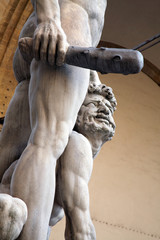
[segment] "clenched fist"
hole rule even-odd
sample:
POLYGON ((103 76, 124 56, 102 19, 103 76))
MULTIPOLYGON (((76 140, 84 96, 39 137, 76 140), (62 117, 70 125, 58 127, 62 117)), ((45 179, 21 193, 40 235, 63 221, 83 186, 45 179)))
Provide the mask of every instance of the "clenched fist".
POLYGON ((60 23, 56 21, 51 21, 46 22, 39 23, 34 33, 33 46, 33 50, 34 58, 38 61, 40 60, 44 62, 48 62, 51 66, 55 64, 59 66, 60 66, 64 63, 65 55, 69 46, 67 42, 66 36, 62 28, 60 23))

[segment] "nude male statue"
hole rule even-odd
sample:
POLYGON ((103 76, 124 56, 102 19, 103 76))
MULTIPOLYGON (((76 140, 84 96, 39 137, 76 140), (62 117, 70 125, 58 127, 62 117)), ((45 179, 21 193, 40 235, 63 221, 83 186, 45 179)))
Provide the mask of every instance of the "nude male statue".
MULTIPOLYGON (((57 177, 56 194, 49 225, 54 226, 63 216, 63 208, 66 215, 66 224, 65 239, 96 239, 95 231, 90 217, 89 206, 88 182, 91 175, 93 163, 93 159, 99 151, 102 145, 107 141, 111 139, 114 134, 115 128, 115 124, 112 116, 116 106, 116 101, 111 89, 103 84, 99 85, 94 85, 90 84, 89 91, 79 112, 74 131, 73 130, 70 136, 68 144, 63 154, 58 161, 57 168, 57 177)), ((25 205, 22 201, 19 204, 19 211, 17 208, 17 203, 18 199, 11 199, 9 195, 0 194, 0 203, 3 207, 3 212, 0 212, 0 218, 2 214, 5 216, 3 224, 1 222, 1 228, 3 231, 1 236, 2 240, 5 239, 5 233, 11 237, 7 239, 14 239, 15 233, 17 234, 21 232, 22 227, 26 220, 26 214, 27 216, 25 205), (12 221, 12 218, 6 218, 10 215, 10 211, 16 214, 15 221, 12 221), (6 231, 7 227, 11 229, 10 234, 6 231), (18 229, 17 226, 21 226, 18 229)), ((1 185, 0 191, 4 193, 10 194, 11 188, 11 180, 13 173, 18 161, 15 161, 4 174, 1 185)))
MULTIPOLYGON (((22 233, 19 239, 25 239, 42 240, 46 239, 49 221, 55 194, 55 172, 57 160, 62 154, 68 142, 69 137, 75 124, 78 112, 84 100, 87 90, 89 82, 89 70, 79 68, 66 65, 62 65, 68 45, 69 44, 87 47, 92 46, 96 46, 100 38, 103 25, 106 4, 106 0, 96 0, 94 1, 88 0, 31 0, 34 7, 34 12, 27 21, 22 30, 20 37, 29 36, 35 37, 33 46, 35 58, 27 68, 26 64, 19 59, 19 66, 23 71, 15 68, 15 73, 17 80, 21 81, 30 77, 29 90, 29 104, 30 112, 31 132, 27 146, 21 156, 12 178, 11 185, 11 195, 20 198, 27 204, 28 210, 28 218, 22 233)), ((5 163, 0 160, 1 178, 4 172, 8 167, 10 160, 5 163)))

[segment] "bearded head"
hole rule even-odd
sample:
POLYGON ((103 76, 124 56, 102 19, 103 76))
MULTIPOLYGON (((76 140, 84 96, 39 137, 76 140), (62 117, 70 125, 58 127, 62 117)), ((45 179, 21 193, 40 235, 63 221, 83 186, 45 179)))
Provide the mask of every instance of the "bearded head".
POLYGON ((76 131, 77 131, 87 137, 88 139, 93 140, 96 138, 102 140, 102 144, 107 141, 112 139, 114 135, 115 131, 115 123, 113 118, 113 114, 116 109, 117 103, 114 95, 111 88, 103 84, 98 85, 90 84, 88 91, 88 93, 78 114, 77 121, 75 127, 76 131))

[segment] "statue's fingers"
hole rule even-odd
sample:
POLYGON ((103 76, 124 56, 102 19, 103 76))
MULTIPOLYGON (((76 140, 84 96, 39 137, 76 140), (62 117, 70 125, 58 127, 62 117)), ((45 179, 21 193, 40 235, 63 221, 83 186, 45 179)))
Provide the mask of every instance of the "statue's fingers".
POLYGON ((90 83, 98 85, 102 83, 101 82, 100 80, 97 72, 93 70, 90 70, 90 83))
POLYGON ((50 65, 54 65, 55 62, 56 48, 57 43, 56 38, 55 38, 52 36, 51 36, 49 41, 48 50, 48 62, 50 65))
POLYGON ((63 64, 65 60, 66 53, 69 45, 67 42, 65 37, 61 36, 59 36, 57 50, 57 54, 56 65, 59 66, 63 65, 63 64))
POLYGON ((44 36, 43 34, 41 38, 40 53, 40 60, 44 62, 48 61, 47 60, 47 55, 48 41, 48 34, 44 34, 44 36))
POLYGON ((34 57, 37 61, 40 60, 40 51, 41 37, 38 33, 34 38, 33 41, 33 55, 34 57))

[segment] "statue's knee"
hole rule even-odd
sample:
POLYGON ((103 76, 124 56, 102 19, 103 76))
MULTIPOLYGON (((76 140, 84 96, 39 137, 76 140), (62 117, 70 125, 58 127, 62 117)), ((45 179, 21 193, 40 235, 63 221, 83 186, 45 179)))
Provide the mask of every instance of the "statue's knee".
POLYGON ((14 198, 9 195, 5 194, 0 194, 0 238, 1 240, 8 239, 15 239, 18 237, 22 230, 23 226, 25 223, 27 219, 27 208, 25 203, 21 200, 17 198, 14 198))

